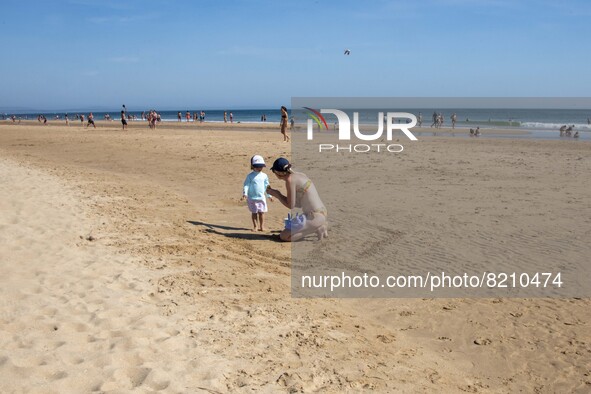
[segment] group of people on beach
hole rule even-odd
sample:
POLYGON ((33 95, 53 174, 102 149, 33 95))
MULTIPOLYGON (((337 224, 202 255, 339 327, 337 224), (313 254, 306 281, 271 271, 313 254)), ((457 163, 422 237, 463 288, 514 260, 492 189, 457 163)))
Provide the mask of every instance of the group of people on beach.
POLYGON ((559 130, 560 134, 560 137, 568 137, 579 138, 579 132, 577 131, 573 132, 575 125, 570 126, 564 125, 562 126, 561 126, 559 130))
POLYGON ((265 231, 264 216, 268 210, 267 198, 272 202, 274 197, 284 206, 291 210, 299 207, 304 214, 293 217, 289 215, 285 222, 285 227, 278 236, 281 241, 288 242, 298 241, 310 234, 316 233, 319 240, 328 237, 327 211, 321 200, 317 190, 312 181, 304 174, 293 170, 290 162, 285 158, 281 157, 275 160, 271 169, 277 178, 285 183, 286 194, 270 186, 268 177, 263 171, 266 166, 264 158, 259 155, 253 155, 250 160, 251 172, 246 176, 243 185, 242 201, 246 200, 250 212, 254 231, 265 231))
MULTIPOLYGON (((187 110, 185 113, 184 117, 186 122, 190 122, 191 120, 195 122, 199 121, 201 123, 205 121, 206 114, 205 111, 194 112, 192 115, 191 112, 187 110)), ((183 117, 181 112, 179 111, 177 114, 177 120, 178 122, 182 122, 183 117)), ((145 120, 145 112, 142 112, 142 120, 145 120)), ((226 113, 225 112, 224 115, 224 119, 226 115, 226 113)))
MULTIPOLYGON (((440 128, 443 126, 444 122, 444 117, 443 113, 439 113, 435 112, 432 115, 432 123, 430 127, 440 128)), ((452 129, 455 129, 455 126, 457 122, 457 115, 458 114, 454 113, 450 116, 451 123, 452 125, 452 129)), ((420 112, 417 120, 417 124, 420 128, 422 125, 422 115, 420 112)))
MULTIPOLYGON (((224 118, 224 123, 227 123, 228 121, 227 111, 224 111, 223 120, 224 118)), ((229 115, 230 123, 233 123, 233 118, 234 120, 233 114, 231 111, 229 115)))

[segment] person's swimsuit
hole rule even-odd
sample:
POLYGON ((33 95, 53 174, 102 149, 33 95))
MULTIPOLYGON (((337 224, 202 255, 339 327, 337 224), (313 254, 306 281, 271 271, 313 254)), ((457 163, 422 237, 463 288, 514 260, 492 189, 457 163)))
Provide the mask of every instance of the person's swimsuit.
MULTIPOLYGON (((309 178, 304 184, 302 187, 297 187, 296 190, 296 196, 299 201, 300 201, 304 194, 308 191, 312 184, 312 182, 309 178)), ((309 212, 304 212, 305 216, 309 219, 313 219, 315 214, 320 214, 326 217, 327 217, 327 209, 323 206, 321 207, 313 210, 309 212)))

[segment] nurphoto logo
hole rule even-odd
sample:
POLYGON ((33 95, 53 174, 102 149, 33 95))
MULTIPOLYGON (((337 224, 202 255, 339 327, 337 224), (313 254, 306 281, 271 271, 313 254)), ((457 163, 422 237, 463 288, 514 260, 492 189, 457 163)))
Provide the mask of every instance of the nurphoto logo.
MULTIPOLYGON (((308 112, 309 119, 307 121, 307 140, 314 140, 314 122, 318 125, 319 130, 325 129, 328 130, 328 125, 323 114, 331 114, 336 116, 338 125, 338 137, 339 141, 351 141, 352 137, 352 131, 355 138, 362 141, 374 141, 383 140, 384 128, 384 123, 386 123, 386 141, 392 141, 394 130, 400 130, 412 141, 417 141, 417 137, 409 130, 417 124, 417 119, 415 115, 407 112, 387 112, 385 116, 383 112, 377 112, 377 131, 365 133, 360 129, 359 112, 353 112, 353 127, 351 132, 351 122, 349 116, 344 111, 335 109, 322 109, 318 110, 308 107, 304 107, 308 112)), ((362 153, 373 151, 378 152, 383 152, 398 153, 403 151, 403 146, 399 144, 374 143, 370 144, 332 144, 322 143, 318 145, 319 147, 319 152, 339 152, 362 153)))

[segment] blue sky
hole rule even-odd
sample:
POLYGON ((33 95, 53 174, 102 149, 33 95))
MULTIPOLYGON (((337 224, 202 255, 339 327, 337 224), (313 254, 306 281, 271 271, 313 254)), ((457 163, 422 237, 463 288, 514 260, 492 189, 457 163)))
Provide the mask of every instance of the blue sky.
POLYGON ((24 108, 53 110, 82 108, 117 109, 123 102, 130 108, 272 108, 289 103, 292 96, 590 96, 591 86, 589 39, 591 35, 591 1, 430 0, 375 1, 159 1, 155 0, 135 1, 91 0, 49 1, 4 0, 0 8, 0 33, 2 48, 0 67, 0 109, 24 108), (351 56, 342 55, 345 48, 351 49, 351 56))

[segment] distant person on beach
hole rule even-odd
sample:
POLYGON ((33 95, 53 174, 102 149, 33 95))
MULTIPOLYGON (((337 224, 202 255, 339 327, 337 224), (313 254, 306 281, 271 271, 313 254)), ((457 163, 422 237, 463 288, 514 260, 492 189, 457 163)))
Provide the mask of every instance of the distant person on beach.
POLYGON ((289 142, 290 138, 287 133, 287 129, 288 115, 287 109, 285 106, 281 106, 281 117, 280 130, 284 137, 284 143, 285 141, 289 142))
POLYGON ((124 110, 121 110, 121 117, 122 129, 125 130, 126 130, 128 126, 124 110))
POLYGON ((580 132, 576 131, 573 136, 573 138, 579 138, 579 133, 580 132))
POLYGON ((450 118, 452 123, 452 129, 455 129, 455 126, 457 121, 457 117, 456 113, 453 113, 450 118))
POLYGON ((69 120, 67 112, 64 117, 66 125, 69 126, 69 120))
POLYGON ((223 118, 224 123, 227 123, 227 113, 228 112, 224 111, 223 118))
POLYGON ((293 115, 290 119, 290 130, 292 131, 294 130, 295 120, 293 115))
POLYGON ((230 123, 233 123, 233 114, 231 111, 229 117, 230 115, 230 123))
POLYGON ((242 200, 247 200, 248 207, 251 213, 251 216, 253 227, 252 231, 264 231, 264 213, 268 212, 266 198, 268 196, 272 202, 272 197, 267 193, 267 189, 269 186, 269 180, 267 175, 263 172, 263 168, 266 166, 263 157, 259 155, 255 155, 250 159, 251 171, 247 176, 243 184, 243 191, 242 200))
POLYGON ((280 157, 273 164, 271 169, 278 179, 284 181, 287 191, 287 195, 283 195, 279 190, 268 187, 267 192, 272 196, 276 198, 286 207, 291 210, 295 208, 302 208, 305 220, 292 223, 289 229, 287 228, 282 231, 279 236, 282 241, 290 242, 299 240, 309 234, 316 233, 319 240, 328 237, 327 215, 327 211, 323 203, 320 198, 315 186, 312 182, 305 174, 293 171, 292 166, 287 159, 280 157))
POLYGON ((181 122, 182 118, 181 112, 179 111, 177 115, 178 122, 181 122))
POLYGON ((189 111, 186 111, 185 118, 186 118, 186 122, 189 122, 191 118, 191 115, 189 111))
POLYGON ((418 127, 422 127, 423 117, 422 119, 422 114, 420 111, 417 118, 417 121, 418 127))
POLYGON ((432 123, 430 127, 435 127, 437 123, 438 116, 436 112, 434 112, 432 116, 432 123))
POLYGON ((82 113, 80 116, 81 124, 84 125, 84 116, 82 113))
POLYGON ((92 112, 88 114, 88 119, 86 127, 87 128, 92 124, 93 127, 96 128, 96 125, 95 125, 93 113, 92 112))

